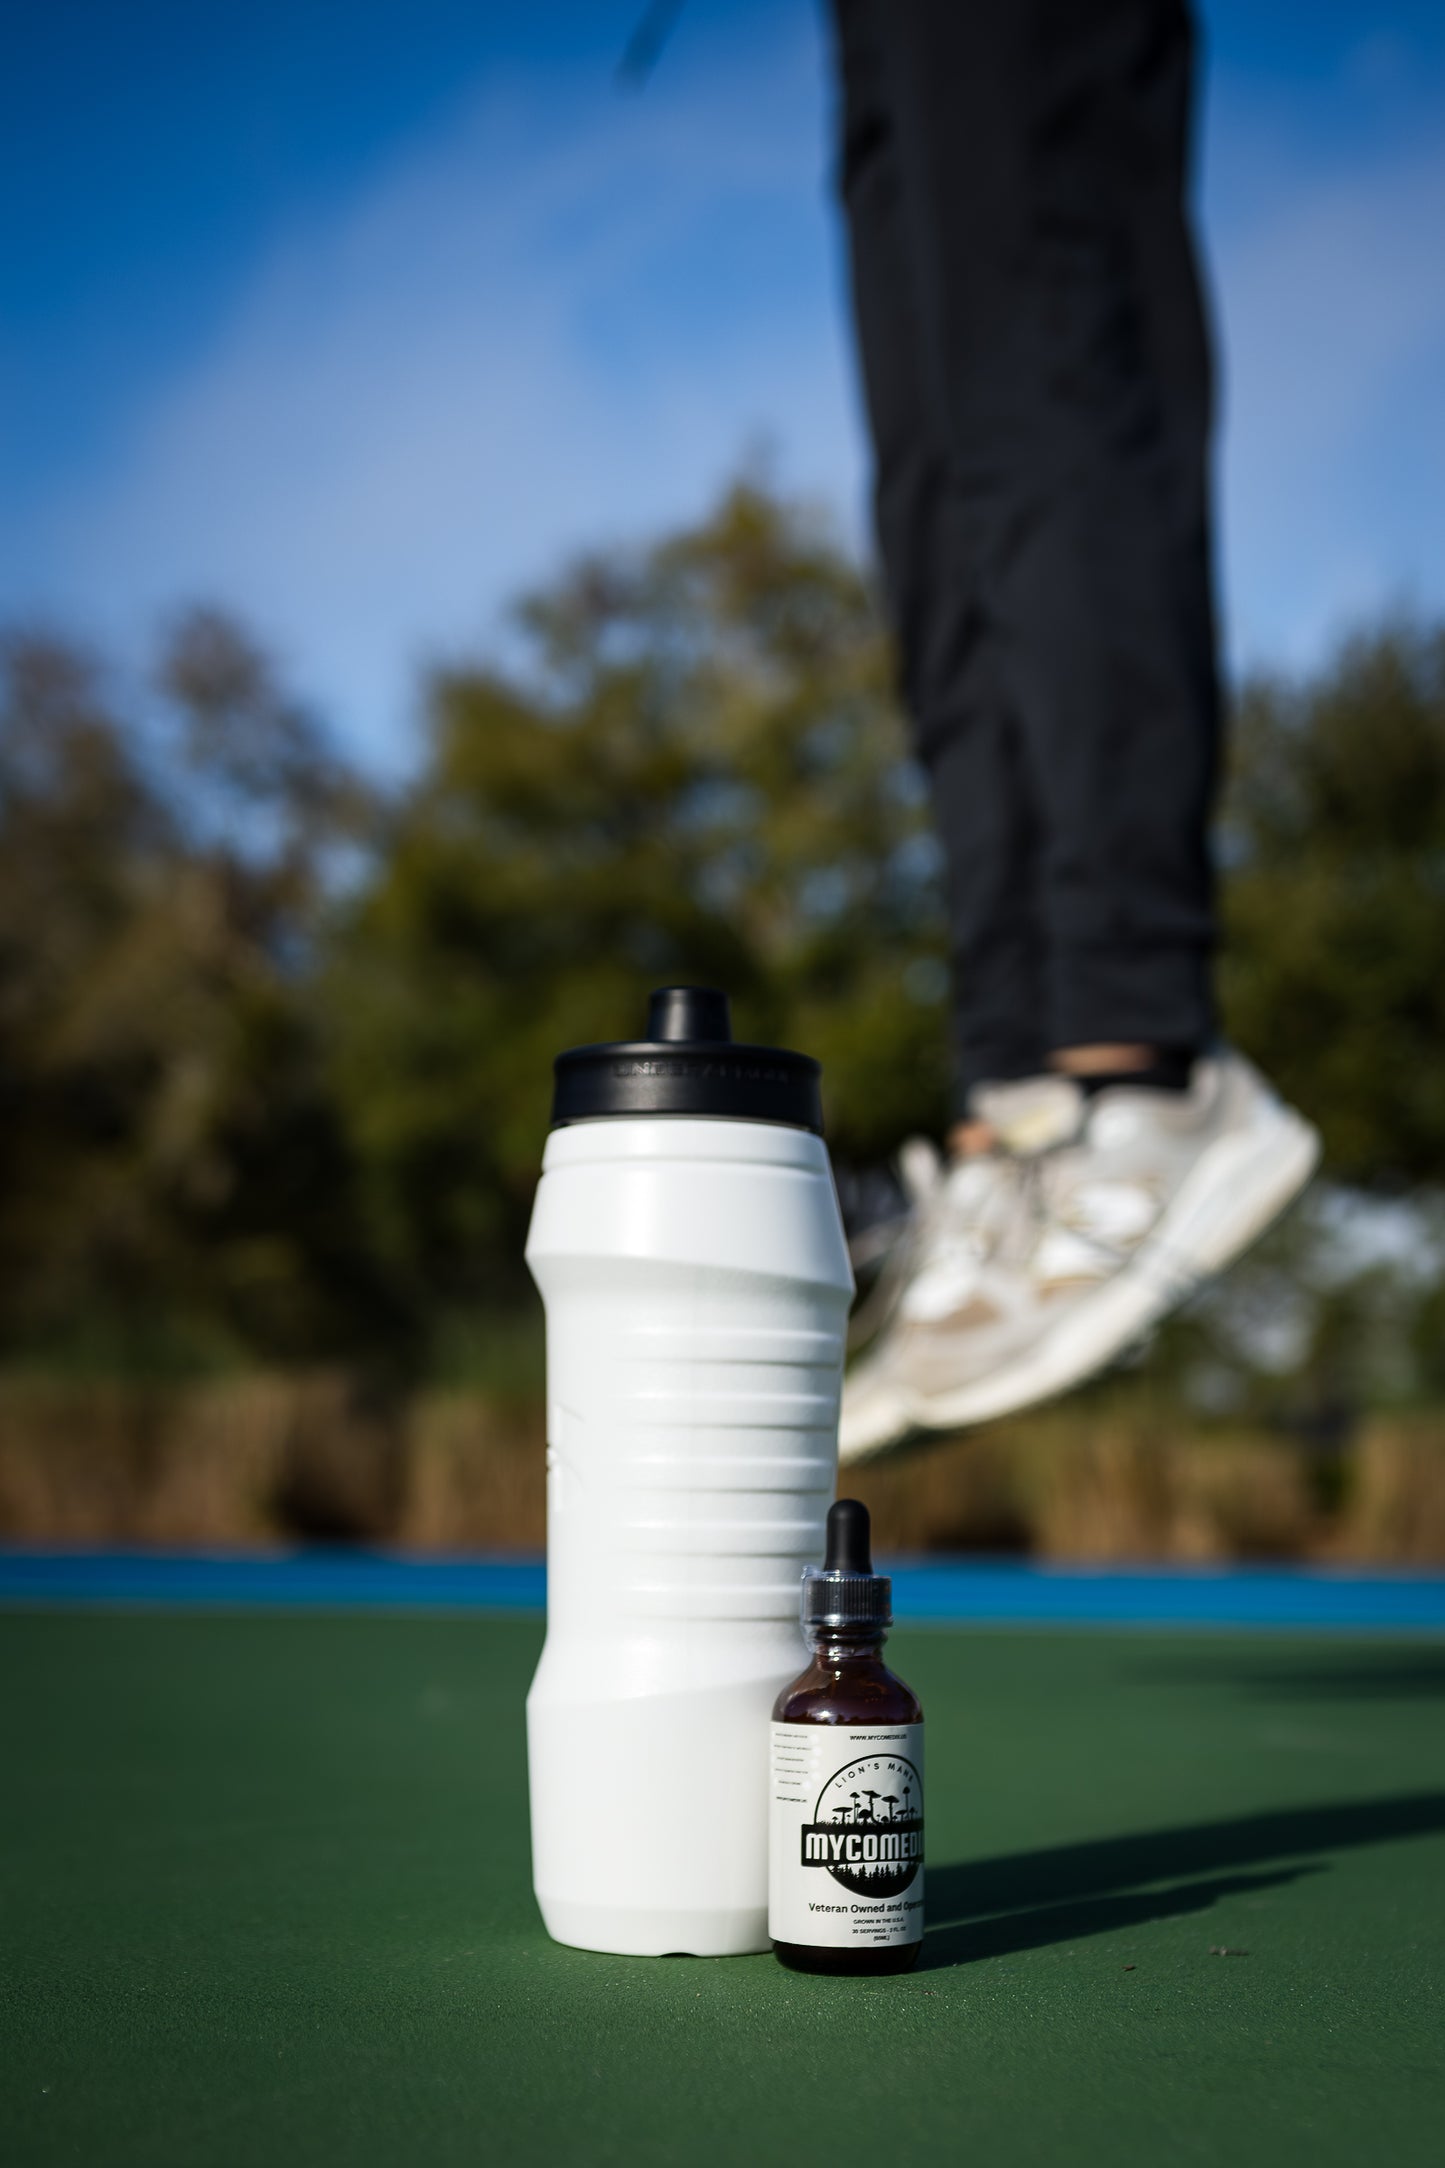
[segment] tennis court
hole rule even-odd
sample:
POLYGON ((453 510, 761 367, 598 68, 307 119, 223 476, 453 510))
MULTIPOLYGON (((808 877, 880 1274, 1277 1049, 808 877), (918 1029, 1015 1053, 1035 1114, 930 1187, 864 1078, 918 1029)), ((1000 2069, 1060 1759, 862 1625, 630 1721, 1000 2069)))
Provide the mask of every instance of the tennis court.
POLYGON ((4 1732, 5 2158, 10 2162, 285 2164, 872 2160, 1078 2162, 1435 2163, 1445 2122, 1445 1650, 1440 1582, 1405 1583, 1414 1625, 1384 1619, 1271 1629, 1058 1620, 905 1625, 890 1646, 929 1714, 929 1934, 921 1968, 904 1979, 852 1982, 788 1975, 769 1958, 630 1960, 559 1949, 544 1938, 529 1895, 522 1701, 543 1631, 536 1612, 381 1598, 187 1599, 21 1587, 0 1572, 4 1732))

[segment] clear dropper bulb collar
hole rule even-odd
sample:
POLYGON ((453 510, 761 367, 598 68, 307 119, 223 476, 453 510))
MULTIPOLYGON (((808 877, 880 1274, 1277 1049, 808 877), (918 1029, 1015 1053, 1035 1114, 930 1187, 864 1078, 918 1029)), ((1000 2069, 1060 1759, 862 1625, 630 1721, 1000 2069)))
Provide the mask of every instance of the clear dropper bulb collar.
POLYGON ((872 1567, 870 1518, 866 1505, 855 1499, 840 1499, 830 1507, 827 1517, 827 1545, 824 1566, 805 1568, 802 1582, 801 1621, 805 1635, 811 1639, 832 1635, 883 1635, 892 1624, 890 1577, 876 1574, 872 1567))

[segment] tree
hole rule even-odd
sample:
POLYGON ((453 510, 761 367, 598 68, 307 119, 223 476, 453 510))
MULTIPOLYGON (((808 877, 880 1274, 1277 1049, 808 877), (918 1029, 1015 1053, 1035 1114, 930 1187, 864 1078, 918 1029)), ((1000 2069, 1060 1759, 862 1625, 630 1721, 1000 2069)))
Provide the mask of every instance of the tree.
POLYGON ((525 657, 519 668, 451 667, 430 680, 427 765, 393 818, 375 880, 358 898, 334 957, 328 998, 338 1038, 338 1080, 356 1150, 368 1166, 377 1239, 439 1300, 475 1299, 513 1274, 546 1129, 552 1056, 565 1045, 636 1034, 649 986, 692 979, 731 991, 738 1035, 799 1046, 822 1057, 830 1144, 843 1159, 879 1160, 908 1127, 944 1119, 945 1065, 937 963, 942 935, 934 849, 889 687, 886 650, 867 590, 850 560, 817 524, 751 486, 737 487, 703 526, 635 555, 584 562, 520 612, 525 657))
POLYGON ((1445 1096, 1438 1088, 1439 1049, 1445 1042, 1445 631, 1397 623, 1347 641, 1327 669, 1303 684, 1262 677, 1247 687, 1241 702, 1225 821, 1223 1004, 1231 1032, 1323 1130, 1330 1173, 1373 1185, 1445 1181, 1445 1096))
MULTIPOLYGON (((189 612, 167 630, 149 689, 126 689, 72 641, 30 634, 0 644, 0 1351, 37 1347, 99 1320, 133 1348, 161 1327, 228 1360, 425 1364, 446 1320, 513 1303, 525 1285, 520 1251, 548 1118, 551 1059, 562 1046, 636 1032, 650 986, 682 979, 731 991, 738 1033, 821 1056, 830 1147, 842 1166, 877 1167, 909 1131, 945 1125, 947 1081, 938 854, 892 693, 886 640, 862 576, 819 520, 745 483, 699 525, 649 548, 582 561, 520 609, 513 663, 458 662, 423 685, 427 735, 415 778, 386 797, 366 789, 245 630, 215 610, 189 612)), ((1445 1023, 1445 631, 1396 624, 1355 640, 1308 682, 1258 679, 1244 691, 1224 817, 1224 1011, 1232 1035, 1324 1129, 1331 1173, 1360 1185, 1440 1185, 1445 1178, 1445 1102, 1433 1084, 1445 1023)), ((1321 1404, 1385 1377, 1436 1379, 1439 1300, 1422 1268, 1406 1311, 1388 1274, 1342 1291, 1320 1278, 1299 1364, 1319 1374, 1321 1404)), ((1226 1301, 1264 1314, 1310 1277, 1280 1249, 1231 1279, 1226 1301)))
POLYGON ((228 622, 209 612, 180 621, 166 643, 157 671, 165 696, 156 728, 74 644, 35 635, 6 643, 0 699, 0 1059, 6 1117, 0 1137, 0 1343, 15 1348, 100 1337, 110 1361, 148 1361, 167 1340, 233 1360, 349 1351, 397 1313, 354 1226, 352 1172, 329 1098, 311 986, 325 888, 320 866, 335 772, 318 733, 285 723, 286 765, 229 762, 227 748, 259 755, 284 704, 258 651, 228 622))

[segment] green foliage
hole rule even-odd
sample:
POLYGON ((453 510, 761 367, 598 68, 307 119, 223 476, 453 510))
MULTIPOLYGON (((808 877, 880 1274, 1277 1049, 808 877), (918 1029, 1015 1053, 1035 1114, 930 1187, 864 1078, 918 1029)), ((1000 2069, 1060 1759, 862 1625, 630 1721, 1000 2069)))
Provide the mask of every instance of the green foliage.
POLYGON ((1401 623, 1352 640, 1320 678, 1299 686, 1264 679, 1247 688, 1239 715, 1226 825, 1224 1008, 1232 1034, 1323 1129, 1330 1170, 1348 1180, 1377 1184, 1445 1181, 1445 1095, 1439 1087, 1440 1050, 1445 1044, 1445 633, 1401 623))
POLYGON ((737 488, 703 527, 630 560, 585 562, 520 613, 527 657, 514 673, 470 667, 439 673, 429 686, 430 744, 423 774, 394 813, 383 858, 338 935, 328 983, 339 1091, 367 1177, 378 1241, 417 1285, 456 1300, 512 1275, 547 1122, 551 1058, 561 1046, 634 1034, 649 986, 688 980, 729 988, 739 1035, 803 1046, 824 1060, 830 1138, 843 1158, 881 1159, 908 1126, 943 1121, 945 1064, 940 1002, 913 998, 909 969, 941 948, 933 848, 889 690, 886 651, 859 573, 823 534, 753 488, 737 488))
POLYGON ((0 715, 0 1346, 93 1358, 104 1348, 121 1367, 306 1357, 350 1347, 366 1329, 396 1330, 396 1312, 350 1219, 353 1181, 309 1011, 326 848, 336 835, 342 800, 322 738, 286 705, 248 640, 210 613, 180 622, 161 654, 159 723, 152 731, 119 706, 97 667, 71 646, 35 636, 6 644, 0 715), (266 747, 287 746, 287 763, 271 763, 266 747))
MULTIPOLYGON (((385 798, 364 790, 244 633, 217 612, 194 612, 169 631, 149 689, 125 694, 70 643, 31 636, 6 645, 0 728, 0 1352, 168 1367, 337 1358, 488 1376, 512 1358, 475 1320, 512 1302, 558 1048, 637 1030, 651 985, 689 979, 729 988, 739 1034, 801 1047, 823 1058, 830 1145, 843 1165, 877 1166, 910 1130, 940 1130, 948 1108, 938 857, 892 695, 886 645, 861 574, 820 523, 753 486, 737 487, 701 525, 647 550, 580 563, 520 610, 512 663, 451 665, 424 685, 425 743, 414 779, 385 798)), ((1358 1185, 1445 1184, 1445 1101, 1434 1081, 1445 1025, 1445 633, 1396 624, 1349 645, 1315 681, 1245 689, 1226 810, 1224 1005, 1230 1032, 1325 1130, 1332 1171, 1358 1185)), ((1408 1303, 1379 1283, 1313 1287, 1298 1367, 1316 1403, 1439 1375, 1436 1280, 1416 1273, 1408 1303)), ((1272 1251, 1233 1298, 1252 1319, 1282 1315, 1315 1268, 1272 1251)), ((1219 1363, 1186 1324, 1164 1369, 1219 1363)))

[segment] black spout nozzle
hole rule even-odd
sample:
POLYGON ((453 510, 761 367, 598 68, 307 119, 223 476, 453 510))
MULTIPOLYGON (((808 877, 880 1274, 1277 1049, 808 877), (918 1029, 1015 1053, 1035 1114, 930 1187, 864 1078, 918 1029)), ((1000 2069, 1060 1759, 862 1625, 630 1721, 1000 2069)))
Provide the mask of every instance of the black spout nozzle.
POLYGON ((829 1508, 826 1521, 826 1542, 825 1571, 845 1571, 868 1575, 872 1574, 870 1514, 866 1505, 855 1499, 839 1499, 829 1508))
POLYGON ((650 1116, 747 1121, 799 1128, 823 1134, 818 1062, 786 1049, 734 1042, 727 994, 717 989, 695 986, 664 986, 650 994, 645 1038, 571 1048, 556 1057, 553 1127, 599 1118, 650 1116))
POLYGON ((650 1043, 700 1042, 716 1044, 731 1042, 732 1036, 728 996, 725 992, 703 987, 678 986, 656 989, 650 996, 646 1037, 650 1043))

